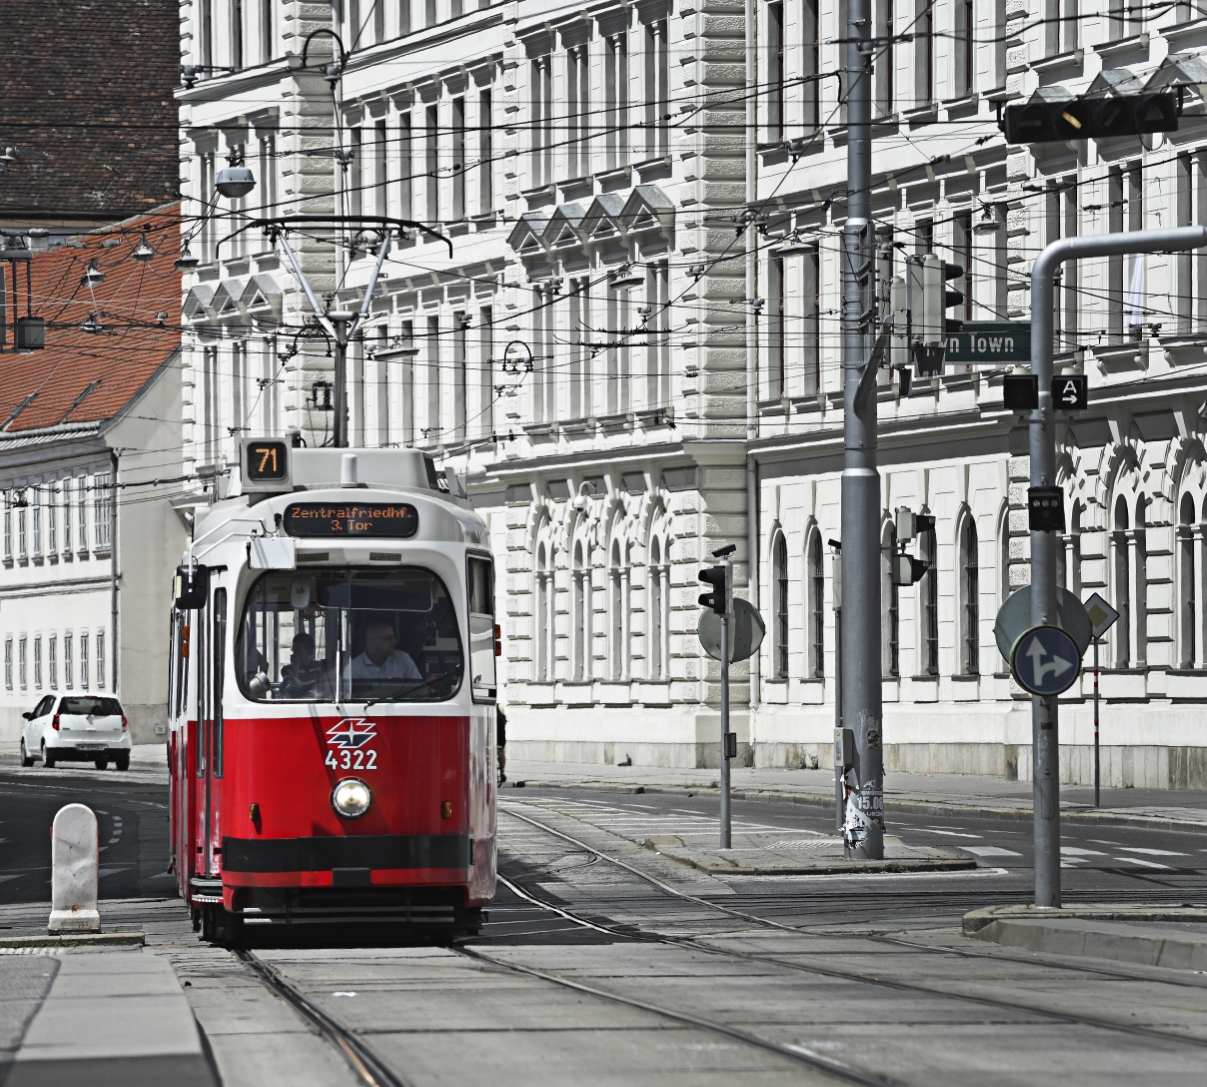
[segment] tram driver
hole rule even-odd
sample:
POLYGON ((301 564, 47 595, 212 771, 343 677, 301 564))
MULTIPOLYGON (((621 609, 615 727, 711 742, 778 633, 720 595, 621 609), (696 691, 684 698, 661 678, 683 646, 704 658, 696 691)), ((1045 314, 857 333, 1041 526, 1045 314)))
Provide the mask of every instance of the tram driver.
POLYGON ((344 671, 344 680, 422 680, 421 673, 408 653, 397 648, 398 638, 392 623, 384 619, 370 619, 364 629, 364 650, 350 661, 344 671))
POLYGON ((291 660, 281 671, 283 679, 282 692, 285 697, 314 697, 320 694, 327 695, 330 686, 324 664, 316 660, 316 648, 313 636, 302 630, 294 636, 291 647, 291 660))

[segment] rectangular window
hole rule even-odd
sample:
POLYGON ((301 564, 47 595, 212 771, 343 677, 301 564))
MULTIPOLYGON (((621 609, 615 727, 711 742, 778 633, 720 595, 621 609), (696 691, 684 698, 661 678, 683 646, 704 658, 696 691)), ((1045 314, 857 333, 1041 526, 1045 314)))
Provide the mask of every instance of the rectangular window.
POLYGON ((231 56, 231 67, 238 69, 243 68, 244 39, 243 0, 231 0, 230 8, 231 56))
POLYGON ((13 668, 13 641, 11 637, 6 639, 5 644, 5 655, 4 659, 5 671, 5 685, 7 690, 12 690, 14 685, 13 668))
POLYGON ((99 630, 96 634, 96 686, 102 690, 105 686, 105 633, 99 630))
POLYGON ((63 535, 62 546, 64 554, 69 554, 72 547, 72 477, 67 477, 62 481, 61 490, 63 500, 62 504, 63 524, 63 535))
POLYGON ((493 307, 485 306, 479 310, 479 370, 480 398, 478 420, 478 434, 485 436, 493 433, 493 403, 494 395, 492 370, 493 366, 493 307))
POLYGON ((69 690, 73 688, 73 637, 71 633, 65 633, 63 639, 63 652, 64 684, 65 688, 69 690))
POLYGON ((349 214, 354 217, 362 215, 364 206, 363 193, 364 181, 362 131, 361 127, 352 127, 349 133, 351 160, 348 165, 346 176, 349 214))
POLYGON ((874 78, 873 117, 887 118, 893 113, 895 106, 895 56, 893 0, 875 0, 875 31, 876 45, 879 52, 874 64, 874 78))
POLYGON ((23 636, 19 639, 18 650, 19 655, 18 664, 18 676, 20 689, 27 690, 27 638, 23 636))
POLYGON ((27 557, 27 500, 25 492, 21 492, 17 509, 18 533, 18 558, 24 561, 27 557))
POLYGON ((815 132, 821 126, 820 97, 821 75, 820 55, 821 39, 819 13, 821 0, 803 0, 802 23, 803 36, 802 69, 803 87, 802 91, 803 125, 805 132, 815 132))
POLYGON ((4 497, 4 560, 9 561, 13 560, 12 502, 10 492, 6 491, 4 497))
POLYGON ((46 505, 47 525, 47 556, 55 556, 58 550, 57 529, 57 504, 58 486, 53 483, 47 489, 48 496, 46 505))
POLYGON ((274 37, 273 30, 273 0, 259 0, 259 33, 260 59, 262 63, 269 63, 273 56, 274 37))
POLYGON ((973 246, 972 211, 960 211, 953 216, 953 263, 959 265, 963 273, 951 281, 951 288, 963 293, 963 302, 954 311, 953 316, 959 315, 966 320, 971 320, 973 316, 973 246))
POLYGON ((622 33, 607 38, 606 49, 606 79, 605 110, 607 169, 614 169, 626 164, 628 149, 628 58, 626 34, 622 33))
POLYGON ((821 391, 820 307, 821 303, 820 278, 820 252, 818 246, 812 246, 803 259, 803 275, 802 296, 805 311, 802 318, 802 334, 804 361, 804 395, 815 395, 821 391))
POLYGON ((533 188, 549 184, 550 178, 547 166, 547 157, 550 152, 549 127, 551 123, 552 103, 550 68, 550 57, 545 57, 533 61, 530 68, 532 121, 530 130, 531 168, 533 188))
POLYGON ((427 342, 426 346, 427 362, 427 425, 424 429, 423 439, 435 445, 439 440, 441 422, 440 351, 441 346, 439 320, 435 315, 427 319, 427 342))
POLYGON ((33 663, 34 683, 35 689, 42 690, 43 683, 42 660, 42 637, 39 635, 34 638, 33 647, 33 663))
POLYGON ((77 527, 78 547, 81 554, 86 553, 87 549, 87 476, 77 477, 76 486, 77 514, 77 527))
MULTIPOLYGON (((1180 334, 1190 333, 1193 300, 1192 267, 1192 252, 1187 250, 1175 255, 1175 297, 1176 331, 1180 334)), ((1192 160, 1190 154, 1180 154, 1175 161, 1175 185, 1176 227, 1192 226, 1192 195, 1193 175, 1192 160)))
POLYGON ((112 476, 107 473, 94 476, 94 505, 95 539, 96 551, 106 551, 111 547, 112 476))
POLYGON ((466 156, 465 98, 459 96, 452 101, 452 220, 457 221, 463 220, 467 216, 466 199, 466 180, 465 176, 466 156))
POLYGON ((424 0, 425 14, 425 26, 434 26, 437 21, 437 7, 436 0, 424 0))
POLYGON ((912 105, 916 110, 933 103, 935 96, 935 45, 933 0, 916 0, 914 31, 915 54, 914 58, 915 72, 915 100, 912 105))
POLYGON ((267 217, 272 214, 276 204, 275 133, 268 133, 260 136, 258 141, 259 173, 257 180, 260 199, 260 209, 262 217, 267 217))
POLYGON ((768 318, 767 345, 770 363, 768 377, 768 396, 772 399, 786 395, 785 292, 785 278, 784 257, 773 255, 769 261, 768 292, 767 306, 768 318))
POLYGON ((965 97, 971 95, 975 88, 975 44, 974 40, 975 18, 973 0, 956 0, 956 14, 957 24, 955 46, 956 59, 955 70, 956 79, 955 92, 956 97, 965 97))
POLYGON ((784 11, 782 3, 767 4, 767 93, 767 141, 780 143, 784 137, 785 102, 784 11))
POLYGON ((467 333, 469 321, 468 316, 463 312, 456 312, 454 316, 453 361, 453 409, 454 441, 464 441, 466 428, 468 383, 467 333))
POLYGON ((670 96, 669 91, 669 62, 667 20, 663 19, 647 25, 647 153, 649 157, 665 157, 669 149, 670 96))
POLYGON ((89 639, 87 633, 81 633, 79 637, 80 672, 80 688, 86 691, 90 684, 89 653, 89 639))
POLYGON ((36 486, 31 490, 32 500, 32 556, 39 559, 42 555, 42 513, 43 491, 40 486, 36 486))
POLYGON ((493 160, 492 97, 491 90, 483 90, 479 100, 479 157, 478 170, 479 192, 479 214, 485 215, 493 211, 493 160))
POLYGON ((439 220, 439 139, 438 106, 427 106, 425 115, 426 127, 425 153, 426 161, 426 172, 425 185, 427 196, 427 221, 434 223, 439 220))
POLYGON ((231 344, 231 391, 233 428, 237 434, 247 431, 247 348, 246 341, 237 341, 231 344))
POLYGON ((402 37, 411 33, 411 0, 400 0, 398 7, 398 32, 402 37))
POLYGON ((387 154, 388 150, 386 120, 380 120, 374 124, 374 156, 373 201, 374 214, 385 217, 388 213, 387 208, 388 177, 387 172, 387 154))
POLYGON ((213 0, 199 0, 198 25, 196 29, 197 39, 197 53, 200 64, 207 67, 213 65, 213 0))
POLYGON ((399 122, 399 151, 398 214, 400 218, 408 219, 413 218, 413 175, 414 171, 412 147, 412 126, 410 113, 402 113, 399 122))
POLYGON ((49 686, 51 690, 58 690, 58 682, 57 647, 58 642, 56 634, 48 637, 48 672, 49 686))

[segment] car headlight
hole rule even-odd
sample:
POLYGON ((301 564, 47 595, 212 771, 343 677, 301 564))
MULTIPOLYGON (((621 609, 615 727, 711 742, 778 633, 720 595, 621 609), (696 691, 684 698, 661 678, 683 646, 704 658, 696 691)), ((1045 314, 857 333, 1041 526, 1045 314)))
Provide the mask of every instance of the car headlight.
POLYGON ((365 814, 371 805, 372 795, 369 786, 359 779, 349 778, 338 782, 332 793, 331 803, 337 813, 348 818, 356 818, 365 814))

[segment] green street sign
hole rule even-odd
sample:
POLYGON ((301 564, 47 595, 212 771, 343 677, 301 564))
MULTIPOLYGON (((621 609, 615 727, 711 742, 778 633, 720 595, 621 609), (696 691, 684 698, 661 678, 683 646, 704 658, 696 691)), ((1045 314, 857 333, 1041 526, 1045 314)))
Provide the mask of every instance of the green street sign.
POLYGON ((944 341, 946 348, 945 362, 951 364, 999 364, 1029 362, 1031 358, 1031 325, 1025 322, 964 322, 962 330, 946 332, 944 341))

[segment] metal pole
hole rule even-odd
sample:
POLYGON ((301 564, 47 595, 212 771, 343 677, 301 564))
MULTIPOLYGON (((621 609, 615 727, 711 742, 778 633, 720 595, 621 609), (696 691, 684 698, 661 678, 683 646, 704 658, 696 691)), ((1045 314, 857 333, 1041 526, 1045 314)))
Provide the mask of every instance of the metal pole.
POLYGON ((1094 638, 1094 649, 1094 758, 1094 805, 1096 809, 1100 806, 1100 770, 1099 747, 1099 638, 1094 638))
MULTIPOLYGON (((842 637, 841 609, 835 609, 835 726, 837 730, 843 727, 842 702, 841 698, 842 682, 842 655, 841 651, 842 637)), ((843 770, 840 758, 835 758, 836 833, 841 834, 843 829, 845 801, 843 782, 843 770)), ((839 745, 835 744, 836 752, 839 745)))
POLYGON ((338 448, 348 447, 347 358, 348 322, 352 315, 343 313, 331 313, 329 316, 335 331, 334 366, 334 402, 333 445, 338 448))
POLYGON ((844 232, 842 287, 844 398, 844 467, 841 479, 841 516, 843 551, 843 606, 848 619, 843 625, 843 658, 847 664, 842 677, 844 718, 850 718, 856 745, 854 769, 856 802, 864 820, 847 834, 847 856, 863 859, 883 859, 882 764, 881 730, 882 704, 880 588, 880 485, 876 454, 876 390, 861 398, 857 395, 864 366, 869 363, 871 326, 866 321, 872 305, 871 244, 871 31, 870 0, 849 0, 844 84, 847 88, 848 146, 848 204, 844 232))
MULTIPOLYGON (((1121 254, 1180 251, 1207 245, 1207 227, 1188 227, 1166 230, 1136 231, 1062 239, 1047 246, 1033 264, 1031 282, 1032 369, 1039 382, 1039 405, 1030 420, 1030 484, 1035 487, 1055 484, 1055 431, 1051 385, 1053 369, 1053 306, 1055 273, 1066 260, 1121 254)), ((1035 906, 1057 908, 1061 905, 1060 860, 1058 720, 1056 697, 1032 696, 1035 906)), ((1032 530, 1030 534, 1031 548, 1032 625, 1056 625, 1056 534, 1032 530)))
POLYGON ((730 773, 729 758, 730 707, 729 660, 729 621, 727 615, 722 615, 720 643, 721 665, 721 800, 720 827, 720 848, 731 849, 730 773))

